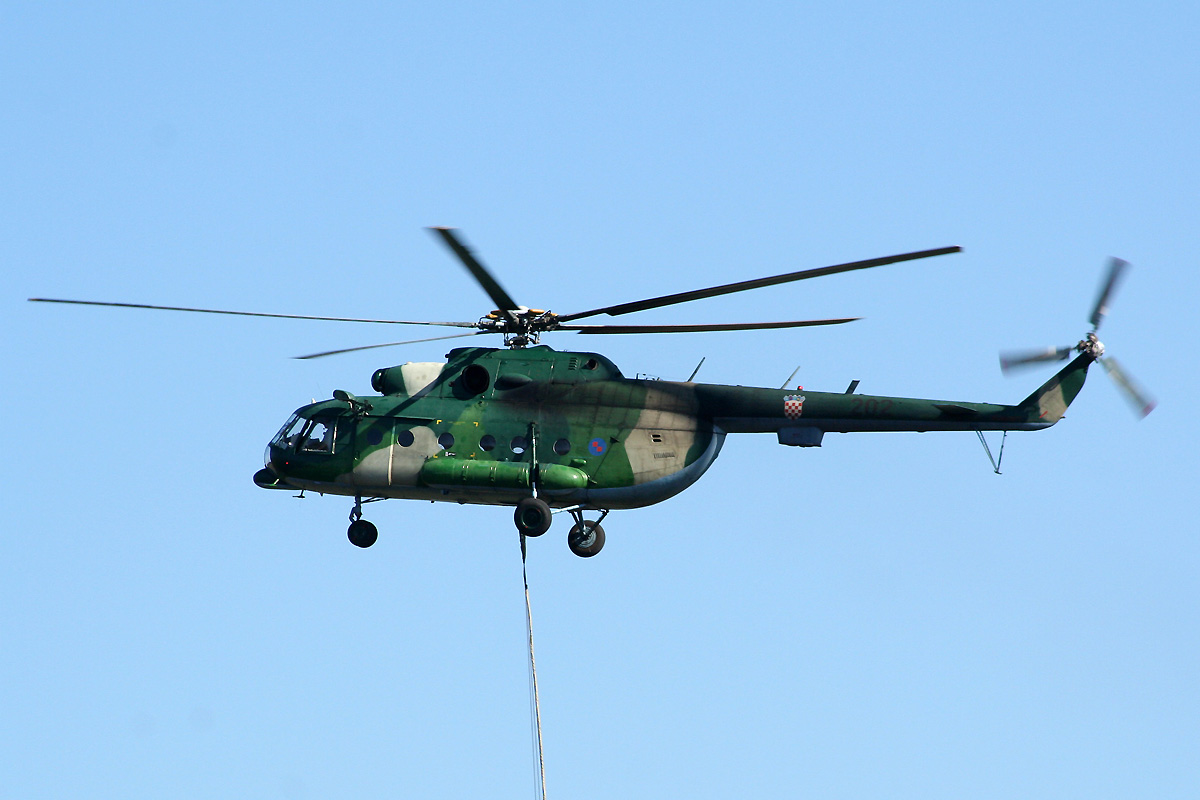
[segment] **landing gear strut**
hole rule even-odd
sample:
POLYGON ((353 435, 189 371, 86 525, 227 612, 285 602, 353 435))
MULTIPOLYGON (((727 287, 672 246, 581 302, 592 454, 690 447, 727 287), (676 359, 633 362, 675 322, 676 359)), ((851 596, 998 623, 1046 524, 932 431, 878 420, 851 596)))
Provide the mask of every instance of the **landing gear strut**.
POLYGON ((373 545, 378 539, 378 532, 376 526, 367 520, 362 519, 362 497, 355 495, 355 505, 349 516, 351 521, 347 533, 349 541, 354 545, 361 548, 367 548, 373 545))

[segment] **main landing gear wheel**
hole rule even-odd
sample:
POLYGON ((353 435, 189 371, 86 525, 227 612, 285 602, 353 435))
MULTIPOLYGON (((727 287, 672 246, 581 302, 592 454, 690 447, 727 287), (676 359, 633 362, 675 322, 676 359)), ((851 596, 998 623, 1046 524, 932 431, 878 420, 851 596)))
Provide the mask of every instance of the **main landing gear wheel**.
POLYGON ((519 532, 529 537, 534 537, 542 535, 550 528, 552 521, 552 513, 548 504, 539 498, 527 497, 521 500, 516 507, 514 515, 515 524, 519 532))
POLYGON ((367 548, 373 545, 377 541, 378 533, 376 526, 368 521, 360 519, 351 522, 347 532, 348 539, 354 545, 361 548, 367 548))
POLYGON ((605 533, 598 521, 584 521, 574 525, 569 532, 567 540, 569 548, 575 555, 586 558, 591 557, 599 553, 605 544, 605 533))

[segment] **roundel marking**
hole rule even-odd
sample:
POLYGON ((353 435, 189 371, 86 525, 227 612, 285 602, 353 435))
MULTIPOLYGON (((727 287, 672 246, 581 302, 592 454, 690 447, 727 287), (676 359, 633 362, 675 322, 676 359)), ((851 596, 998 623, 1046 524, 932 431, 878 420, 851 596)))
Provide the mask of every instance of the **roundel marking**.
POLYGON ((607 448, 607 445, 604 439, 599 437, 591 439, 588 445, 588 450, 591 455, 601 455, 605 453, 607 448))

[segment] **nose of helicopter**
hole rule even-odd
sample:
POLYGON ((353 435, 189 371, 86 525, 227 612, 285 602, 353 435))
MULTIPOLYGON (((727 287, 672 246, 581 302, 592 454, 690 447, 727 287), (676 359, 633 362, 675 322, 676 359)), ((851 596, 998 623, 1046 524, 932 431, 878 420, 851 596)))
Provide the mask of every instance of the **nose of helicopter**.
POLYGON ((274 489, 285 489, 289 488, 270 467, 265 467, 256 472, 253 477, 253 482, 261 488, 274 489))
POLYGON ((284 489, 288 488, 281 478, 281 473, 277 468, 272 456, 272 446, 268 445, 264 454, 264 458, 265 466, 254 474, 253 478, 253 482, 261 488, 278 489, 284 489))
POLYGON ((274 489, 285 489, 289 488, 271 467, 267 466, 257 471, 253 477, 253 482, 261 488, 274 489))

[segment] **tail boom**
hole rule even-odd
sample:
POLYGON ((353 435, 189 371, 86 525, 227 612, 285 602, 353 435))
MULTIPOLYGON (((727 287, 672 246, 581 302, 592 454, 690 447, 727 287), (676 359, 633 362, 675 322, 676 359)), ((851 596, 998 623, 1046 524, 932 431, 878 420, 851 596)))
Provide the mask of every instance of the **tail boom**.
POLYGON ((756 432, 776 432, 800 429, 827 432, 1038 430, 1052 426, 1064 416, 1066 409, 1082 388, 1088 367, 1095 359, 1083 353, 1019 404, 1009 405, 896 397, 708 385, 696 385, 695 389, 702 413, 727 433, 756 432))

